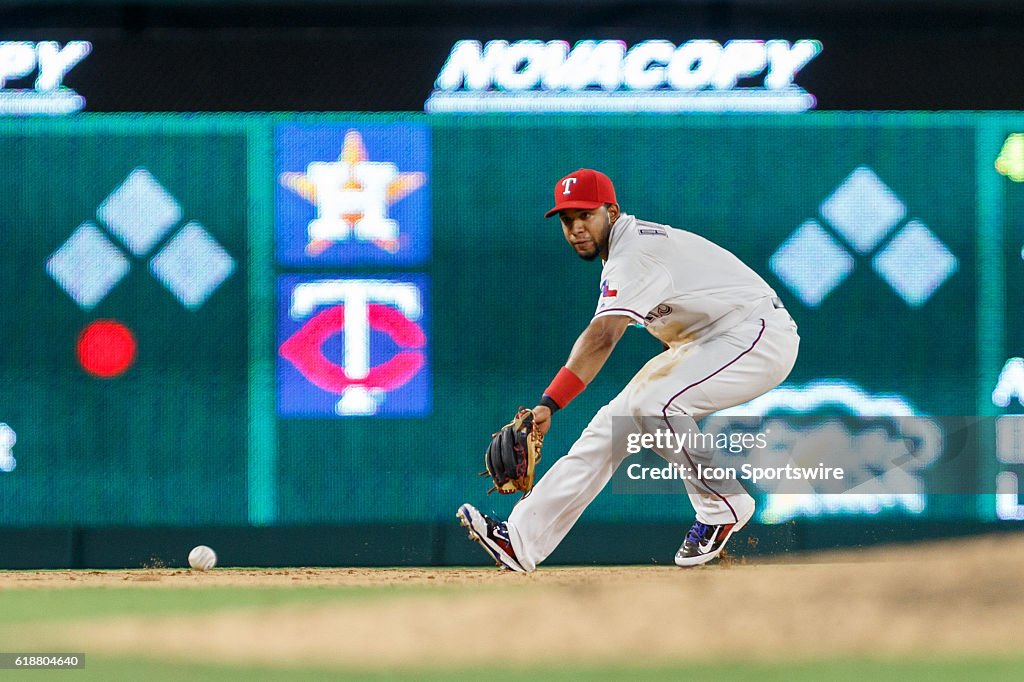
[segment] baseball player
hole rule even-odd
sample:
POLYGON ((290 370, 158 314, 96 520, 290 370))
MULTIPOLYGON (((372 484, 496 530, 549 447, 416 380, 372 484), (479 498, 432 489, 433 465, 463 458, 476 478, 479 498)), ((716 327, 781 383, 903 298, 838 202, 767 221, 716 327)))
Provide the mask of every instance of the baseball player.
MULTIPOLYGON (((567 360, 533 408, 535 428, 546 434, 554 414, 569 404, 596 377, 629 324, 642 325, 667 348, 648 362, 610 403, 600 409, 567 454, 554 463, 529 494, 517 503, 506 523, 489 517, 465 503, 456 514, 469 533, 500 565, 514 571, 533 571, 557 546, 628 454, 625 439, 631 429, 613 428, 613 418, 626 419, 646 433, 699 434, 697 421, 716 411, 747 402, 783 382, 795 363, 799 341, 795 324, 770 286, 729 251, 691 232, 641 220, 620 210, 612 181, 598 170, 580 169, 561 178, 554 186, 555 205, 545 216, 558 215, 566 241, 581 259, 603 261, 596 314, 575 342, 567 360)), ((737 481, 706 481, 688 477, 683 481, 697 516, 674 558, 677 566, 694 566, 713 560, 754 514, 754 500, 737 481)), ((692 472, 709 463, 711 452, 690 447, 653 449, 670 462, 692 472)))

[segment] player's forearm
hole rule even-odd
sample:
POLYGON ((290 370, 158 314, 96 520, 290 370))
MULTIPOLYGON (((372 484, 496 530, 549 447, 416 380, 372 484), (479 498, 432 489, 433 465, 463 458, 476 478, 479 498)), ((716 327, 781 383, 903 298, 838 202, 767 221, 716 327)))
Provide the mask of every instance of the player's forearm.
POLYGON ((560 370, 544 393, 540 404, 553 411, 564 407, 592 381, 604 365, 631 320, 625 316, 609 315, 595 318, 581 334, 575 343, 565 366, 560 370))
POLYGON ((585 384, 589 384, 597 375, 603 367, 622 335, 623 330, 617 330, 613 328, 601 327, 591 324, 580 335, 574 345, 565 366, 570 370, 585 384))

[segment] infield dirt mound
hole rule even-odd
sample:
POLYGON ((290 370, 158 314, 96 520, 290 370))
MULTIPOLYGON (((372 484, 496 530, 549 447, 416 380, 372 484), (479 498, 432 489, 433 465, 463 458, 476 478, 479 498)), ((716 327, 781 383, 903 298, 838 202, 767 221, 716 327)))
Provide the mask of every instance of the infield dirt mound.
POLYGON ((377 590, 366 599, 330 599, 322 603, 156 617, 121 617, 64 624, 58 633, 47 629, 47 642, 103 654, 286 666, 298 664, 368 667, 403 665, 476 665, 502 660, 512 664, 510 641, 532 662, 640 663, 726 656, 732 659, 792 659, 846 656, 901 656, 1019 654, 1020 633, 1024 631, 1024 592, 1019 571, 1024 562, 1024 537, 1005 535, 926 545, 830 553, 782 560, 684 570, 664 567, 552 568, 525 575, 473 569, 335 569, 229 570, 198 574, 185 571, 59 572, 10 574, 0 577, 3 588, 30 584, 169 586, 260 585, 431 586, 437 589, 377 590))

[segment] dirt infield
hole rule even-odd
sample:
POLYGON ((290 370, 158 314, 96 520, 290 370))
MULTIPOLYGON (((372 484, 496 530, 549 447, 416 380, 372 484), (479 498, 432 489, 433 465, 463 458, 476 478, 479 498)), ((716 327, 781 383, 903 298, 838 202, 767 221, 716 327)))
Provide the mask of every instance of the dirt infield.
MULTIPOLYGON (((528 659, 540 663, 674 661, 697 655, 763 660, 859 656, 929 656, 1018 654, 1024 623, 1024 586, 1019 576, 1024 560, 1024 536, 1005 535, 917 546, 834 553, 755 563, 738 563, 686 570, 662 567, 550 568, 528 575, 473 569, 360 569, 216 570, 206 573, 175 570, 21 572, 0 574, 0 588, 150 587, 233 586, 255 587, 308 586, 385 587, 364 598, 160 616, 120 616, 46 626, 46 642, 96 653, 279 666, 305 664, 375 667, 381 665, 473 665, 508 659, 510 641, 529 644, 528 659), (518 629, 517 637, 493 636, 497 628, 518 629)), ((45 634, 42 626, 30 626, 21 633, 28 643, 45 634)))

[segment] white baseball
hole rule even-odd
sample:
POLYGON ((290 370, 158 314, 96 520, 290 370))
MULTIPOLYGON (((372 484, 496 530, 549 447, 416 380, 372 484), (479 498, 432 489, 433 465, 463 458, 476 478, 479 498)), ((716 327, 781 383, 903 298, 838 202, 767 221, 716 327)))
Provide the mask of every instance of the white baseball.
POLYGON ((188 562, 192 569, 201 570, 207 570, 216 567, 217 557, 213 549, 204 545, 193 547, 188 556, 188 562))

